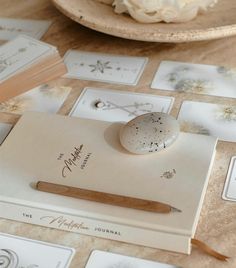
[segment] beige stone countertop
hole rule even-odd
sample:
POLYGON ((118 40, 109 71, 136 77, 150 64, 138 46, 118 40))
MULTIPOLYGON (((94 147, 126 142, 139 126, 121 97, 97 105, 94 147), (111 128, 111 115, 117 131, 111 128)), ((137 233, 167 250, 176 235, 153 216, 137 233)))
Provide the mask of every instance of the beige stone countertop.
MULTIPOLYGON (((67 115, 85 86, 127 90, 175 97, 175 102, 171 114, 176 116, 183 100, 196 100, 221 104, 229 104, 236 105, 236 99, 223 98, 203 95, 176 93, 168 91, 154 90, 150 89, 150 85, 156 70, 162 60, 169 60, 236 67, 236 37, 210 41, 178 44, 156 43, 151 43, 127 40, 114 37, 90 30, 72 21, 60 13, 49 0, 0 0, 0 16, 4 17, 53 20, 53 24, 42 40, 57 46, 62 55, 69 49, 76 49, 125 55, 149 57, 149 62, 138 85, 134 87, 130 86, 118 85, 87 81, 63 79, 51 82, 57 85, 68 85, 74 88, 59 113, 67 115)), ((0 232, 7 233, 59 244, 75 248, 76 252, 70 268, 84 268, 92 249, 98 249, 173 264, 184 267, 195 268, 203 268, 207 267, 218 268, 226 267, 231 268, 236 267, 236 203, 222 201, 221 196, 231 156, 236 155, 236 143, 218 142, 216 160, 214 165, 196 234, 196 238, 205 241, 211 246, 223 253, 232 257, 226 264, 207 256, 194 247, 190 256, 139 246, 83 235, 22 223, 0 219, 0 232)), ((0 113, 0 122, 16 122, 20 116, 0 113)))

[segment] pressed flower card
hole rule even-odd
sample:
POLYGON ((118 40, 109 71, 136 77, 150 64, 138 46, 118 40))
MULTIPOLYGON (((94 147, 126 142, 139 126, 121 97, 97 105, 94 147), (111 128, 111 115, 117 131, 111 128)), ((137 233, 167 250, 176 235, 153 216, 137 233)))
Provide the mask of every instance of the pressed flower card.
POLYGON ((236 98, 236 69, 231 69, 226 67, 220 66, 207 65, 199 64, 194 64, 178 62, 170 61, 163 61, 160 65, 151 86, 154 89, 171 90, 171 91, 192 93, 201 94, 211 95, 225 97, 236 98))
POLYGON ((36 39, 40 39, 46 32, 50 26, 51 25, 51 21, 43 20, 34 20, 24 19, 4 18, 0 18, 0 40, 10 40, 21 34, 23 34, 32 37, 36 39))
POLYGON ((174 101, 174 97, 161 96, 141 93, 137 93, 122 91, 112 90, 93 88, 85 88, 81 95, 75 104, 70 114, 71 116, 75 116, 79 117, 112 122, 117 122, 121 121, 125 122, 129 121, 135 117, 145 113, 156 112, 160 112, 169 113, 172 107, 174 101))
POLYGON ((225 184, 222 197, 225 200, 232 201, 236 202, 236 156, 235 156, 233 157, 232 157, 229 168, 225 184))
POLYGON ((5 139, 11 130, 12 129, 12 125, 7 123, 0 123, 0 146, 5 139))
POLYGON ((75 251, 74 249, 54 244, 51 244, 36 240, 32 240, 25 238, 11 235, 0 233, 0 267, 7 268, 69 268, 72 259, 75 251))
POLYGON ((68 72, 65 77, 86 80, 98 81, 102 82, 131 85, 136 85, 138 82, 142 74, 148 59, 143 57, 137 57, 114 55, 97 53, 72 50, 69 50, 64 57, 64 61, 67 67, 68 72))
POLYGON ((47 84, 45 84, 24 93, 18 96, 8 100, 5 102, 0 103, 0 112, 4 112, 16 114, 22 114, 27 111, 34 111, 52 113, 56 113, 61 107, 72 89, 70 87, 58 86, 52 87, 47 84))
POLYGON ((192 133, 209 135, 217 137, 221 140, 225 141, 236 142, 236 106, 224 105, 208 103, 200 102, 188 101, 184 101, 180 110, 178 118, 182 131, 192 133))
POLYGON ((146 260, 132 257, 130 257, 118 254, 96 250, 94 250, 91 254, 88 262, 85 268, 177 268, 177 266, 156 262, 146 260))

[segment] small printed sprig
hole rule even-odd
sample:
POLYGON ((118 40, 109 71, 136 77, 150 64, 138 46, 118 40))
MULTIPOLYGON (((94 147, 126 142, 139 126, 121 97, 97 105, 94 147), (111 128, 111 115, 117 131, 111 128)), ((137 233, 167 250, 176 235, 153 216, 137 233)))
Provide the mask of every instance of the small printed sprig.
POLYGON ((176 173, 176 169, 172 169, 171 171, 167 171, 162 174, 161 178, 170 179, 174 178, 174 176, 175 176, 177 172, 176 173))
POLYGON ((31 32, 29 30, 25 30, 18 28, 13 28, 15 27, 11 28, 4 26, 0 26, 0 31, 16 32, 31 32))
POLYGON ((5 112, 18 114, 22 114, 25 110, 29 109, 32 105, 32 102, 30 98, 26 97, 16 97, 7 101, 0 103, 0 112, 5 112))
POLYGON ((210 135, 210 131, 207 129, 205 127, 193 122, 184 121, 180 121, 180 128, 182 132, 188 132, 198 134, 206 135, 210 135))
POLYGON ((221 75, 222 75, 226 78, 236 78, 236 69, 234 68, 235 69, 231 68, 229 68, 222 66, 220 66, 217 68, 217 72, 221 75))
POLYGON ((102 60, 97 60, 96 64, 91 64, 88 66, 92 68, 90 72, 99 72, 103 74, 105 71, 106 70, 112 69, 113 68, 109 65, 110 63, 109 61, 105 62, 100 61, 102 60))
POLYGON ((236 106, 219 106, 216 112, 216 118, 220 120, 231 122, 232 121, 236 121, 236 106))
POLYGON ((189 79, 181 79, 175 86, 175 88, 176 90, 182 92, 180 91, 191 93, 206 94, 210 91, 212 90, 212 84, 210 81, 198 79, 199 80, 189 79))
POLYGON ((63 86, 55 87, 51 87, 50 85, 46 84, 39 86, 39 91, 44 95, 50 98, 60 98, 66 96, 70 92, 72 88, 70 87, 63 86))

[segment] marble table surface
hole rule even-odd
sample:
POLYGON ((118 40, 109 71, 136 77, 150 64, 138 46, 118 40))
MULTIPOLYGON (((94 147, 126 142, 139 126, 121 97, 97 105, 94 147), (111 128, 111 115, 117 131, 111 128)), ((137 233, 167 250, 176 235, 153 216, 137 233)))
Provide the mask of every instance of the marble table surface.
MULTIPOLYGON (((89 86, 125 90, 171 96, 176 98, 171 114, 176 117, 183 100, 196 100, 224 104, 236 105, 236 99, 222 98, 212 96, 176 93, 167 91, 155 90, 150 89, 150 83, 161 60, 172 60, 197 63, 220 65, 225 65, 229 67, 236 67, 236 37, 210 41, 178 44, 158 43, 150 43, 126 40, 110 36, 90 30, 72 21, 60 13, 49 0, 0 0, 0 16, 5 17, 39 19, 50 19, 54 22, 42 40, 57 46, 62 55, 70 48, 91 51, 149 57, 150 61, 139 84, 135 87, 109 84, 87 81, 60 79, 52 82, 51 85, 60 85, 73 87, 72 92, 58 113, 67 115, 84 87, 89 86)), ((42 227, 8 220, 0 219, 0 232, 4 232, 72 247, 76 249, 76 253, 70 268, 84 268, 91 250, 96 249, 109 251, 177 265, 182 267, 201 268, 210 267, 219 268, 223 267, 232 268, 236 267, 236 204, 222 200, 221 196, 229 164, 230 158, 236 154, 236 143, 218 142, 216 160, 214 165, 196 234, 196 238, 205 241, 219 251, 232 257, 227 263, 222 263, 208 256, 194 247, 190 256, 139 246, 119 242, 42 227)), ((15 123, 20 116, 0 112, 0 122, 6 122, 15 123)))

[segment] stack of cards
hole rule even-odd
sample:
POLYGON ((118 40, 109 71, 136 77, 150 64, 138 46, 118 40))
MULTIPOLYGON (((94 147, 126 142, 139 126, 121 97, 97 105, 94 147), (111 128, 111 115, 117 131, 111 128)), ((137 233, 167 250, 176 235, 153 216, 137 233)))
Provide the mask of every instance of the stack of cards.
POLYGON ((0 267, 7 268, 42 268, 69 268, 73 256, 75 251, 71 248, 61 246, 54 244, 45 243, 40 241, 32 240, 21 237, 5 234, 0 234, 0 267))
POLYGON ((9 40, 13 39, 19 35, 26 35, 32 37, 36 39, 40 39, 45 33, 48 29, 51 24, 51 21, 41 20, 18 19, 8 18, 0 18, 0 40, 9 40))
POLYGON ((56 48, 46 43, 41 42, 27 36, 20 36, 15 39, 7 43, 0 47, 0 102, 5 101, 39 85, 59 77, 66 73, 66 68, 56 48))
POLYGON ((133 85, 133 86, 137 84, 142 74, 148 59, 141 57, 133 57, 113 55, 96 53, 79 51, 69 50, 64 57, 64 61, 68 69, 67 78, 71 78, 103 82, 121 84, 129 85, 133 85))
POLYGON ((141 259, 132 257, 125 256, 117 254, 102 251, 96 250, 94 251, 93 251, 85 268, 177 268, 177 266, 170 265, 157 262, 154 262, 141 259))
POLYGON ((173 101, 174 103, 174 98, 170 97, 160 96, 148 94, 127 92, 126 91, 108 90, 92 88, 85 88, 72 110, 70 115, 79 117, 112 122, 125 122, 129 121, 135 117, 145 113, 158 112, 169 113, 172 107, 173 101))

